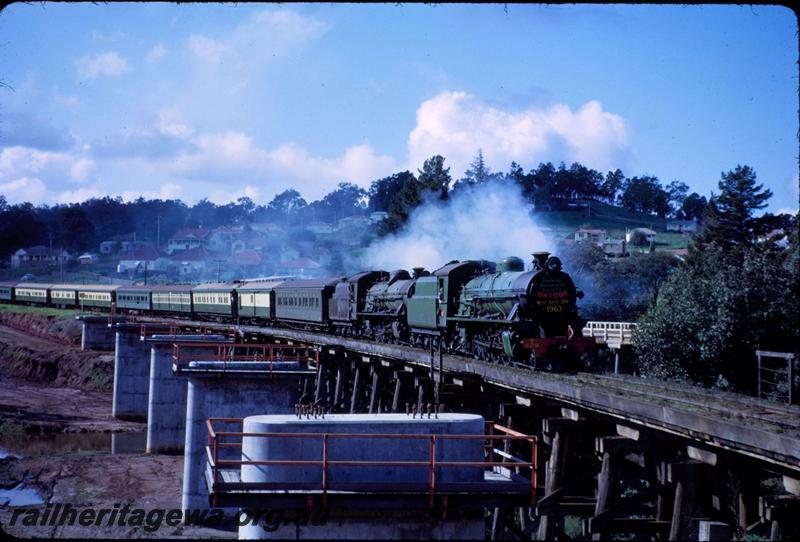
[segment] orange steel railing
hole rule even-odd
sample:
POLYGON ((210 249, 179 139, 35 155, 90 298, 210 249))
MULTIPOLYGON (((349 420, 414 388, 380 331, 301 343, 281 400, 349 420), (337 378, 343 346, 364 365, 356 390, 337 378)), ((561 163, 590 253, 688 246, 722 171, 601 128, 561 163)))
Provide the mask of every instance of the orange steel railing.
POLYGON ((222 361, 222 371, 227 370, 227 363, 236 361, 253 362, 268 362, 268 372, 272 374, 275 362, 297 362, 309 368, 319 369, 319 350, 314 347, 302 345, 287 345, 267 343, 261 344, 252 343, 206 342, 196 341, 198 342, 179 342, 173 343, 173 363, 179 369, 187 365, 191 361, 196 361, 198 356, 196 353, 186 354, 186 348, 203 348, 211 351, 207 354, 203 354, 204 357, 208 356, 215 361, 222 361))
MULTIPOLYGON (((213 473, 213 484, 211 489, 213 505, 217 504, 217 488, 220 477, 220 466, 240 467, 244 465, 272 465, 286 467, 301 467, 316 466, 323 467, 319 484, 312 483, 312 489, 322 491, 324 502, 329 488, 329 466, 358 467, 426 467, 428 471, 427 482, 429 507, 433 508, 436 489, 436 467, 482 467, 489 470, 498 467, 514 468, 518 473, 520 468, 530 470, 530 483, 531 507, 536 506, 537 474, 537 437, 521 433, 491 422, 486 422, 487 433, 483 435, 455 434, 393 434, 327 433, 263 433, 220 431, 214 430, 214 423, 243 423, 243 418, 209 418, 206 422, 208 434, 207 458, 213 473), (330 460, 328 443, 332 439, 387 439, 399 442, 410 440, 429 440, 429 456, 427 461, 412 461, 330 460), (221 442, 226 437, 252 437, 282 439, 293 439, 300 438, 322 440, 322 457, 318 460, 238 460, 220 459, 220 448, 242 448, 242 442, 221 442), (487 452, 484 461, 436 461, 437 442, 448 440, 485 440, 487 452), (522 441, 530 443, 530 460, 526 461, 494 448, 494 441, 509 442, 522 441), (501 457, 500 462, 494 460, 497 454, 501 457)), ((259 486, 270 485, 261 482, 259 486)))

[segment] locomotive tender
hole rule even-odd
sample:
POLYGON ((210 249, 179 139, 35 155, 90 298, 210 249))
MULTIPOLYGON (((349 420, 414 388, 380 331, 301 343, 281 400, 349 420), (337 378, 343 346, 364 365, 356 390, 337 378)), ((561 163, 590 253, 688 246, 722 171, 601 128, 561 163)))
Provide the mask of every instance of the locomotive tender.
POLYGON ((304 280, 283 279, 214 284, 141 286, 70 285, 0 282, 0 301, 139 314, 170 316, 305 329, 340 335, 428 348, 437 345, 446 351, 474 356, 487 361, 520 363, 548 370, 572 366, 580 354, 593 347, 595 341, 582 337, 583 320, 579 317, 576 300, 582 296, 567 273, 561 270, 561 260, 545 252, 533 253, 532 269, 527 270, 521 258, 509 257, 497 263, 484 260, 452 261, 431 273, 416 267, 411 275, 406 270, 361 272, 351 277, 304 280))

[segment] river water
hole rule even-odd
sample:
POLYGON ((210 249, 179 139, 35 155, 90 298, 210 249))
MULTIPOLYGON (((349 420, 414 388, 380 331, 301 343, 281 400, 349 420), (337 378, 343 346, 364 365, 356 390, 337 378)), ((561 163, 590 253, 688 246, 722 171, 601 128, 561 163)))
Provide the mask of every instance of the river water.
POLYGON ((136 454, 145 452, 146 440, 146 432, 119 432, 115 433, 58 433, 36 434, 8 434, 0 435, 0 459, 10 456, 27 457, 77 453, 90 454, 94 453, 111 454, 136 454))

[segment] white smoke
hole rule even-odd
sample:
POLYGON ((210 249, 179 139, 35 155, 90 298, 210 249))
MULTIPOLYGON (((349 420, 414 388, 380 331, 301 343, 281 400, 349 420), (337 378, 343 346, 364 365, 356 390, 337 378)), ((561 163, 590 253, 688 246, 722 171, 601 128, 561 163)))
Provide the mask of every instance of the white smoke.
POLYGON ((498 261, 507 256, 518 256, 528 261, 530 252, 550 250, 551 244, 530 216, 529 207, 524 200, 517 184, 510 181, 493 181, 458 191, 448 200, 444 202, 437 200, 414 209, 404 230, 397 234, 388 236, 370 245, 366 250, 362 261, 370 268, 390 270, 423 267, 431 271, 452 260, 484 259, 498 261))

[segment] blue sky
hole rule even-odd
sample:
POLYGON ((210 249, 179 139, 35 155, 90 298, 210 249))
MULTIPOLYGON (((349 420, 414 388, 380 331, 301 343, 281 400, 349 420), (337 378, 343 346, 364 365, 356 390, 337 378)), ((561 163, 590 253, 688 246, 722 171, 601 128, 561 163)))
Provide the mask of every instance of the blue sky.
POLYGON ((628 175, 654 174, 665 183, 679 179, 704 196, 715 190, 721 173, 743 163, 754 167, 762 183, 775 193, 769 210, 798 209, 798 108, 797 21, 790 9, 769 6, 481 5, 241 4, 46 4, 13 4, 0 12, 0 79, 12 88, 0 88, 0 192, 10 200, 54 204, 103 195, 178 197, 190 203, 204 197, 221 203, 245 195, 264 203, 286 187, 295 187, 308 199, 319 198, 343 180, 366 186, 375 179, 406 169, 417 170, 430 155, 443 154, 457 179, 480 147, 491 169, 505 171, 513 159, 529 170, 542 161, 577 161, 603 171, 619 167, 628 175))

